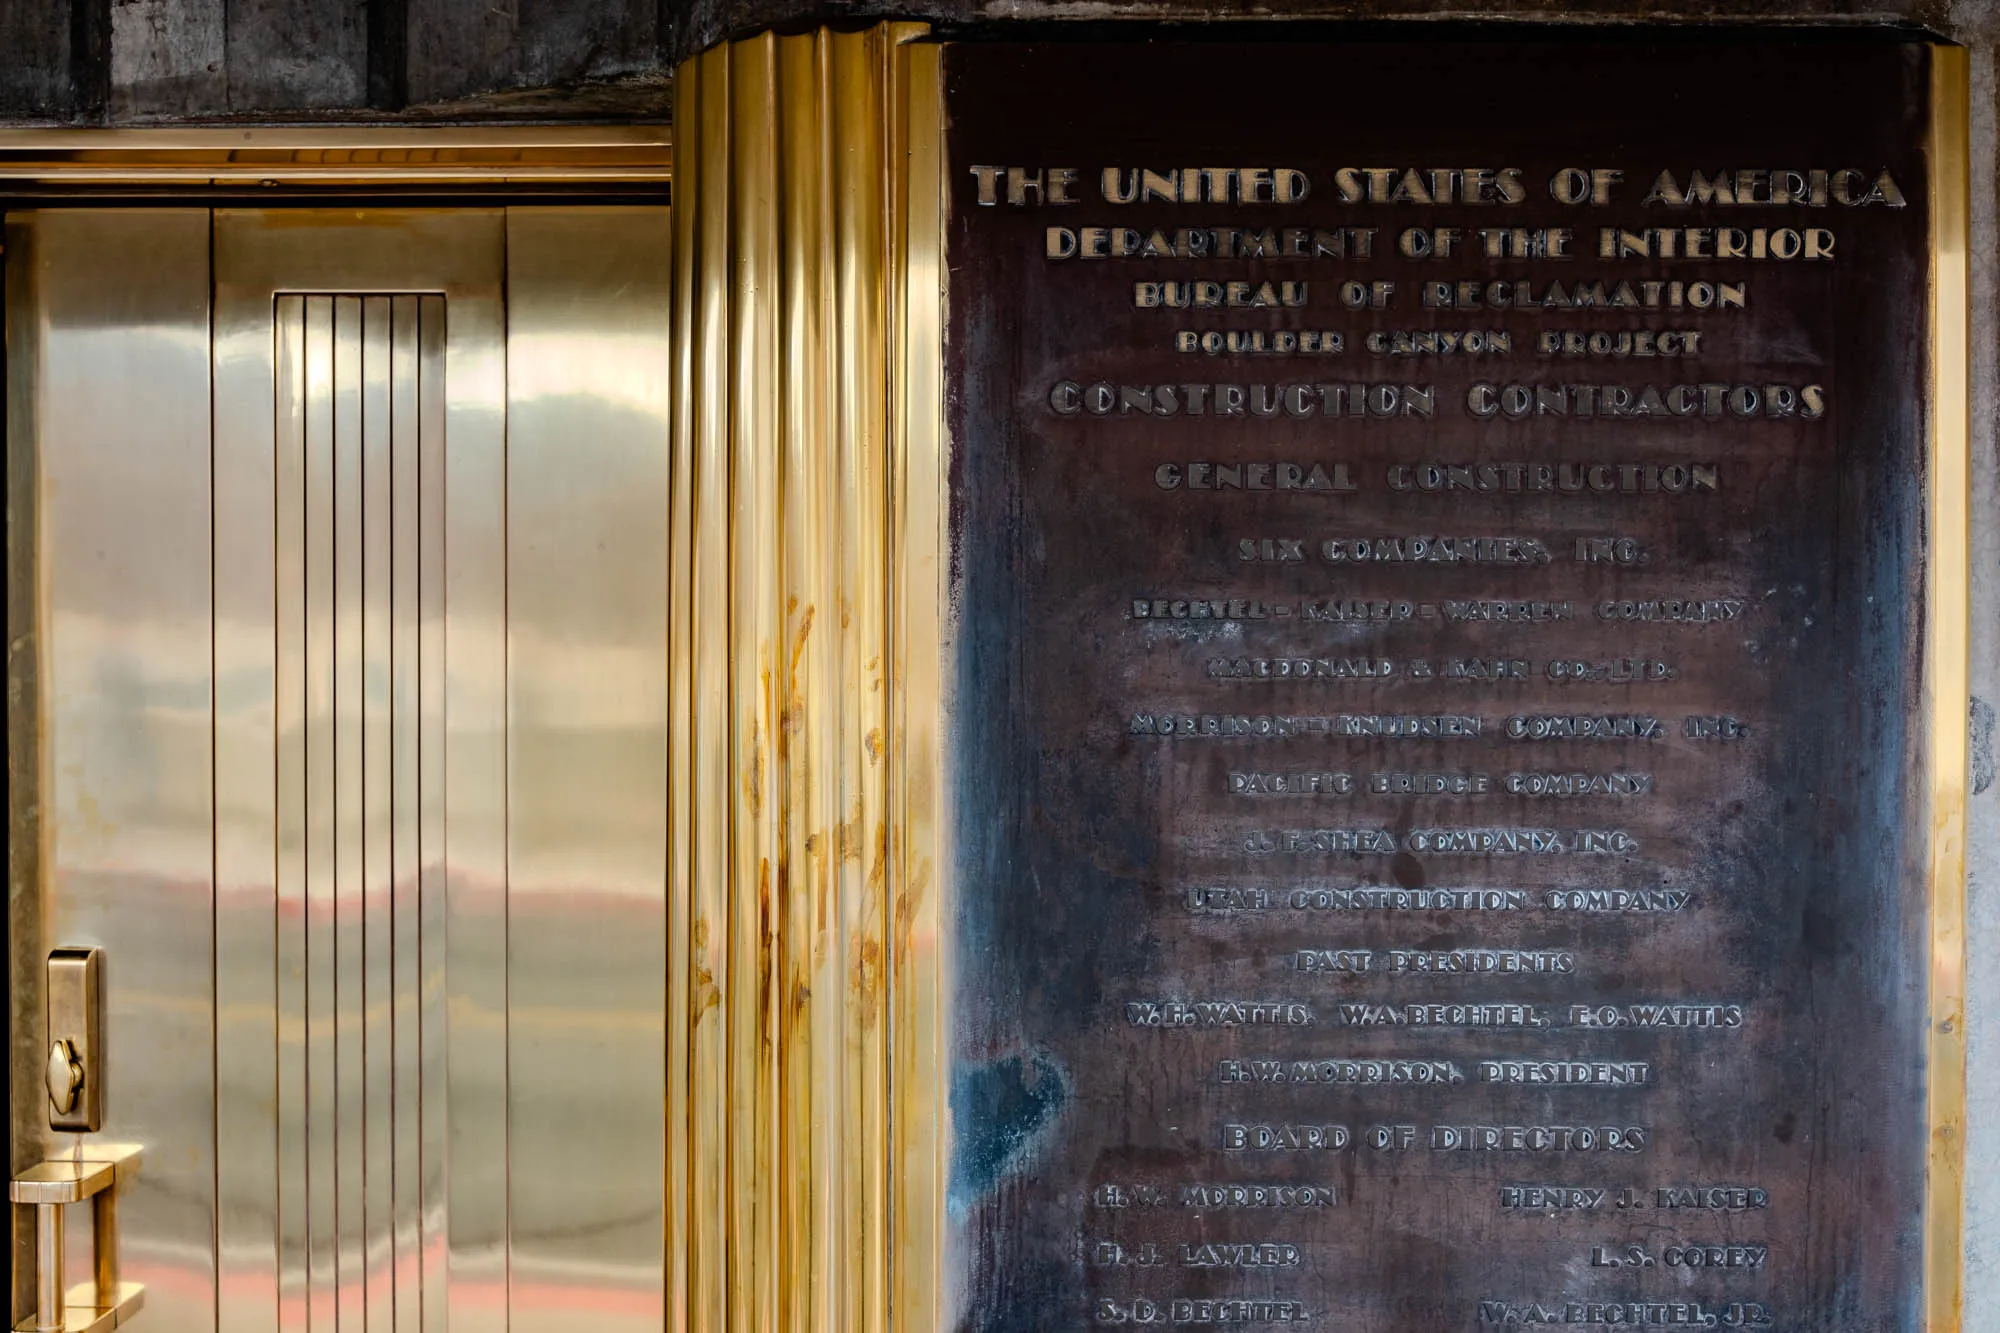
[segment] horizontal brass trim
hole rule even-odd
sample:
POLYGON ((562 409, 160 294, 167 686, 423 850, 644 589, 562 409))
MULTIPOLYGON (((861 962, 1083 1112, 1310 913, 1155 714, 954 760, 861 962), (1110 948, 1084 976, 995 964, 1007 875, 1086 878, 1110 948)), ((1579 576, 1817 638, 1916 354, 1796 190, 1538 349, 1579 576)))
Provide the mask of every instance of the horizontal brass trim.
POLYGON ((63 1205, 80 1202, 112 1186, 115 1178, 115 1164, 111 1162, 46 1161, 30 1168, 10 1183, 10 1200, 16 1204, 63 1205))
POLYGON ((318 185, 351 184, 664 183, 672 178, 673 135, 666 125, 619 126, 365 127, 265 127, 122 129, 35 129, 0 131, 0 183, 232 185, 272 183, 318 185))

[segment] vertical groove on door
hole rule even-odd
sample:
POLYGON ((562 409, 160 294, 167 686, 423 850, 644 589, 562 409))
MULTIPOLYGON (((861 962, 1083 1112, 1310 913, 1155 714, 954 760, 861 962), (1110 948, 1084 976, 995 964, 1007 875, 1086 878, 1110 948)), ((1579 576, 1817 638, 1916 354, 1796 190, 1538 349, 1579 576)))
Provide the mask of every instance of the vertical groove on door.
POLYGON ((274 822, 278 1327, 318 1333, 442 1329, 444 996, 441 912, 443 653, 442 635, 443 299, 431 296, 279 295, 274 302, 272 484, 274 822))
POLYGON ((398 1324, 444 1333, 447 1325, 445 1155, 447 1129, 444 1092, 447 1074, 445 907, 445 624, 444 609, 445 503, 445 300, 439 296, 419 297, 417 375, 417 539, 418 591, 416 748, 418 773, 417 796, 418 1061, 422 1077, 417 1081, 419 1153, 416 1173, 420 1227, 421 1321, 398 1324))
POLYGON ((363 932, 363 878, 366 825, 360 688, 363 669, 362 517, 360 503, 362 460, 361 299, 336 295, 334 304, 334 477, 332 517, 333 641, 333 833, 331 876, 335 894, 332 932, 335 976, 333 996, 335 1111, 335 1225, 338 1239, 336 1328, 342 1333, 361 1333, 363 1322, 364 1179, 363 932))

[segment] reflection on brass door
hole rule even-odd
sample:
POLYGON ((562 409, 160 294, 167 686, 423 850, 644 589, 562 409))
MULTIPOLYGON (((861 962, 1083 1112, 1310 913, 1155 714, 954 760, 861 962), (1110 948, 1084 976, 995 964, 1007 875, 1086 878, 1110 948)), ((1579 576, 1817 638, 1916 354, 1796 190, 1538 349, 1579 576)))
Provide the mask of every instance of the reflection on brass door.
POLYGON ((504 1292, 505 1180, 504 1054, 490 1034, 504 1031, 504 877, 490 874, 452 888, 453 869, 494 862, 504 784, 491 765, 446 784, 453 756, 489 757, 504 729, 504 567, 504 217, 495 210, 344 212, 222 211, 215 218, 217 935, 217 1224, 222 1332, 444 1328, 456 1281, 468 1297, 504 1292), (453 930, 452 912, 470 909, 486 923, 453 930), (489 688, 452 691, 447 671, 489 688), (453 1136, 474 1148, 452 1167, 453 1136))
POLYGON ((664 1305, 666 547, 668 451, 664 209, 218 210, 215 226, 217 931, 217 1222, 221 1333, 538 1330, 659 1328, 664 1305))
MULTIPOLYGON (((14 1176, 97 1143, 143 1147, 146 1169, 117 1188, 120 1278, 146 1285, 142 1326, 160 1333, 538 1333, 658 1330, 668 1310, 668 906, 669 216, 665 207, 382 208, 35 209, 6 215, 9 448, 13 697, 21 701, 14 816, 42 822, 15 846, 22 891, 11 895, 14 1176), (102 1067, 88 1033, 48 1031, 43 963, 56 945, 103 949, 102 1067), (55 1037, 103 1097, 102 1132, 83 1138, 49 1128, 55 1037)), ((33 1307, 34 1210, 15 1209, 16 1314, 33 1307)), ((69 1268, 97 1271, 88 1228, 71 1227, 69 1268)))
MULTIPOLYGON (((123 1161, 110 1188, 71 1208, 63 1303, 116 1308, 126 1281, 146 1287, 135 1327, 154 1333, 213 1328, 215 1305, 213 954, 212 614, 209 220, 205 209, 87 207, 13 210, 5 214, 11 891, 8 903, 13 1180, 30 1180, 42 1165, 123 1161), (51 1009, 51 954, 102 950, 95 1030, 51 1009), (83 1064, 82 1099, 96 1083, 95 1132, 52 1125, 47 1062, 55 1039, 68 1042, 83 1064), (110 1250, 84 1221, 91 1210, 116 1248, 117 1286, 70 1301, 78 1277, 111 1277, 110 1250)), ((33 1318, 55 1269, 36 1262, 39 1207, 12 1206, 13 1316, 33 1318)))
POLYGON ((439 783, 421 759, 439 752, 442 734, 439 549, 443 438, 445 300, 439 295, 285 295, 275 298, 277 877, 278 1182, 280 1271, 305 1274, 304 1303, 317 1326, 360 1297, 369 1328, 417 1327, 426 1232, 437 1238, 439 1172, 423 1168, 442 1154, 440 1063, 423 1055, 443 1042, 438 915, 442 887, 421 868, 438 860, 439 783))

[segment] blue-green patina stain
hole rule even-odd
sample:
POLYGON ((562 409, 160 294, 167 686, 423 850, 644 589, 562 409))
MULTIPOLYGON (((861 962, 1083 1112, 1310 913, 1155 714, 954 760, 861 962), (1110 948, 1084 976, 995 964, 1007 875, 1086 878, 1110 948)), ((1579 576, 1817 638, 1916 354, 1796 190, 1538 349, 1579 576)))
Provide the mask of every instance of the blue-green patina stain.
POLYGON ((1039 1051, 960 1069, 954 1076, 950 1096, 955 1140, 947 1204, 954 1214, 961 1214, 1029 1158, 1070 1096, 1070 1079, 1056 1062, 1039 1051))

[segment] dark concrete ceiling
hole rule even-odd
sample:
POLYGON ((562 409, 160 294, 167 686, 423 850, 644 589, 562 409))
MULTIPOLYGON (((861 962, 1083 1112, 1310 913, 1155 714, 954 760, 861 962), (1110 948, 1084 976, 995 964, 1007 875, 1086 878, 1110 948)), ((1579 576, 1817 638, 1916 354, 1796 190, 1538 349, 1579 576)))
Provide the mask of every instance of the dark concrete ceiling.
POLYGON ((1034 25, 1114 25, 1145 20, 1204 23, 1291 20, 1425 24, 1449 20, 1559 23, 1808 22, 1846 26, 1913 25, 1968 40, 1988 40, 2000 22, 2000 0, 1462 0, 1444 7, 1415 0, 492 0, 473 6, 462 0, 0 0, 0 124, 128 124, 231 120, 361 121, 662 120, 671 116, 671 72, 678 61, 719 41, 764 29, 914 17, 962 35, 1031 30, 1034 25))

